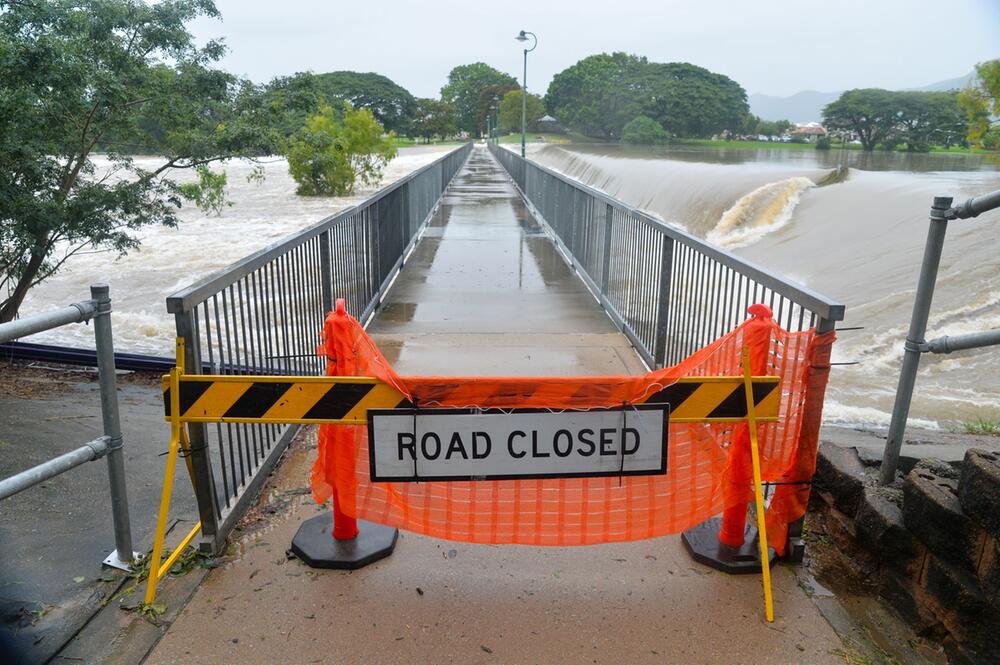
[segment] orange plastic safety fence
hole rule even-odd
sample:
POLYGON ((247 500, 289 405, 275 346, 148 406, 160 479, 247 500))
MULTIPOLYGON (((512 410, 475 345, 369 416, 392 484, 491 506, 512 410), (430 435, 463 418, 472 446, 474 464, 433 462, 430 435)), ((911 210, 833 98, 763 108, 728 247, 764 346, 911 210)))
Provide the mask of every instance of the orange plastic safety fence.
MULTIPOLYGON (((739 465, 740 438, 746 438, 747 424, 670 423, 667 474, 616 478, 572 478, 463 482, 371 483, 366 427, 321 425, 318 458, 312 470, 312 489, 318 503, 334 497, 337 507, 347 515, 444 539, 481 543, 516 543, 534 545, 576 545, 644 539, 677 533, 734 506, 745 506, 753 489, 729 468, 739 465), (735 478, 739 486, 726 488, 735 478)), ((741 348, 750 343, 753 373, 781 376, 782 396, 778 422, 758 424, 763 479, 780 483, 767 512, 769 539, 782 554, 787 525, 804 514, 815 460, 820 415, 833 334, 816 335, 812 330, 793 334, 778 327, 765 307, 752 319, 678 364, 640 376, 553 377, 398 377, 355 318, 332 312, 325 323, 323 353, 328 356, 329 374, 374 376, 396 387, 420 408, 513 407, 577 408, 610 407, 643 402, 664 387, 685 376, 741 376, 741 348)))

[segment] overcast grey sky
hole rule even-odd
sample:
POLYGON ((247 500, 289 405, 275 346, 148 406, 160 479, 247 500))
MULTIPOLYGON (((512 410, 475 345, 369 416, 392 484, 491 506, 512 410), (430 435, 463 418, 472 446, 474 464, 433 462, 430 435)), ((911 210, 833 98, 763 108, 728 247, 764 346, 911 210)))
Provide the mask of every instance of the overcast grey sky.
POLYGON ((417 3, 394 0, 216 0, 223 20, 201 20, 192 27, 199 38, 224 37, 230 50, 222 66, 258 82, 298 71, 368 70, 386 75, 418 96, 437 97, 451 67, 480 60, 521 79, 521 45, 513 39, 519 29, 534 31, 539 36, 539 47, 529 55, 528 90, 543 93, 553 75, 589 54, 619 50, 639 54, 659 62, 687 61, 730 76, 751 93, 787 95, 806 89, 832 91, 857 87, 912 88, 969 73, 976 62, 1000 57, 1000 0, 841 0, 834 2, 771 0, 575 0, 493 1, 423 0, 417 3))

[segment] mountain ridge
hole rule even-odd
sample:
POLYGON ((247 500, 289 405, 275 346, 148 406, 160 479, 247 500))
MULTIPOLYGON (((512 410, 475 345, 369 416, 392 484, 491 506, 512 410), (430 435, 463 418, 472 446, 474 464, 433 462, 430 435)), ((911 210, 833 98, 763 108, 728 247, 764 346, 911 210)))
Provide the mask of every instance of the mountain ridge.
MULTIPOLYGON (((829 92, 810 90, 804 90, 789 96, 777 96, 761 94, 752 94, 748 96, 750 112, 766 120, 777 120, 786 119, 793 122, 821 121, 823 107, 835 100, 841 95, 843 91, 829 92)), ((944 91, 964 87, 974 79, 975 73, 971 72, 963 76, 942 80, 919 87, 904 89, 919 91, 944 91)))

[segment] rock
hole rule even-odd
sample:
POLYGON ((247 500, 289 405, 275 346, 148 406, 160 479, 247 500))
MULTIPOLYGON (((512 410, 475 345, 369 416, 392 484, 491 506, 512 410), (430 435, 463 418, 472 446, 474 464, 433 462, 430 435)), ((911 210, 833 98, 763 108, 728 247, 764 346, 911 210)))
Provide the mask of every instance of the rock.
POLYGON ((988 534, 984 545, 982 555, 979 561, 977 575, 985 593, 989 596, 994 606, 1000 607, 1000 539, 988 534))
POLYGON ((933 555, 949 562, 971 573, 975 573, 985 535, 983 531, 963 513, 957 496, 959 472, 946 463, 931 459, 920 461, 906 477, 903 486, 903 504, 902 509, 905 526, 924 544, 933 555))
POLYGON ((862 546, 874 555, 881 564, 903 572, 913 579, 918 579, 926 554, 926 549, 905 526, 901 506, 903 499, 903 491, 889 487, 868 487, 864 489, 855 522, 855 529, 862 546))
POLYGON ((958 490, 958 496, 963 512, 994 536, 1000 537, 1000 453, 976 449, 971 449, 966 452, 962 466, 958 490))
POLYGON ((919 635, 929 637, 938 637, 947 633, 939 618, 928 608, 924 592, 916 582, 890 569, 886 569, 880 576, 878 588, 878 596, 897 612, 913 629, 919 635))
MULTIPOLYGON (((931 555, 928 559, 924 589, 933 607, 934 612, 955 639, 968 651, 982 655, 1000 655, 1000 611, 987 599, 975 577, 969 573, 950 565, 931 555)), ((997 662, 995 659, 981 662, 997 662)))
POLYGON ((819 489, 827 491, 833 497, 835 505, 841 512, 850 517, 855 515, 860 501, 864 484, 865 472, 855 450, 851 448, 845 448, 822 441, 818 452, 816 469, 813 479, 814 485, 819 489))

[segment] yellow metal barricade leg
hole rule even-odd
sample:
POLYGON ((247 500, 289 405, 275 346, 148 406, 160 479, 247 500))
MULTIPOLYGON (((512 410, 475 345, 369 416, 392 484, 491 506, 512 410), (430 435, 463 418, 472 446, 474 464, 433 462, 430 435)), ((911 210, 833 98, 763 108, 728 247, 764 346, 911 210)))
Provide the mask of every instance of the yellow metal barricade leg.
POLYGON ((766 621, 770 622, 774 621, 773 603, 766 529, 763 492, 757 433, 757 426, 749 357, 749 347, 742 347, 742 360, 747 408, 748 427, 750 435, 756 511, 764 593, 766 621))
POLYGON ((184 372, 184 340, 178 337, 176 349, 176 367, 170 370, 171 433, 160 505, 153 547, 150 557, 147 585, 144 602, 151 605, 155 600, 158 583, 201 529, 200 520, 173 551, 166 561, 161 563, 177 458, 181 449, 187 452, 190 448, 185 427, 180 420, 180 377, 184 372))

